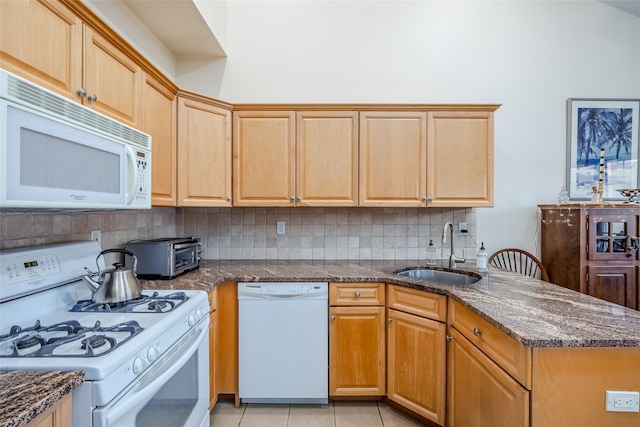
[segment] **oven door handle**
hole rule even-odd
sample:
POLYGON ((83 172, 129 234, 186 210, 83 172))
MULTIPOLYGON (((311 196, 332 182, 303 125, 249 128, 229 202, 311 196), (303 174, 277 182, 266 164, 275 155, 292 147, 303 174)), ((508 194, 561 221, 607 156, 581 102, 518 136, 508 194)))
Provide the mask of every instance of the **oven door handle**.
MULTIPOLYGON (((104 417, 93 415, 95 427, 105 427, 111 425, 117 420, 127 416, 132 409, 151 399, 161 389, 163 385, 179 371, 198 349, 208 332, 209 317, 205 316, 204 320, 196 328, 192 328, 188 333, 150 367, 144 373, 117 396, 109 404, 94 411, 104 412, 108 415, 104 417)), ((209 356, 207 351, 204 356, 209 356)))

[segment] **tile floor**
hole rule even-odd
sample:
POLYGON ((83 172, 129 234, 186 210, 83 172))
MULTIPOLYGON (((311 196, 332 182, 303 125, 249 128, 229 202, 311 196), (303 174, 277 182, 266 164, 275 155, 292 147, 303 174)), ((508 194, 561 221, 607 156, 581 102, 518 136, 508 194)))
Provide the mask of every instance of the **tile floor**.
POLYGON ((211 414, 211 427, 252 427, 256 426, 275 427, 412 427, 424 425, 399 412, 382 402, 331 402, 327 405, 244 404, 239 408, 235 408, 232 401, 219 401, 211 414))

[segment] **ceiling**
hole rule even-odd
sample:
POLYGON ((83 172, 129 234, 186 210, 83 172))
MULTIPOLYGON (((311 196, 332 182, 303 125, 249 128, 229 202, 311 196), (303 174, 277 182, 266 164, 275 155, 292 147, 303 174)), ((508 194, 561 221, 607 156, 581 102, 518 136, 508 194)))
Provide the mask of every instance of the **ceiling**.
POLYGON ((602 2, 613 7, 623 11, 627 12, 636 16, 640 17, 640 0, 599 0, 602 2))
MULTIPOLYGON (((224 57, 226 54, 218 39, 203 17, 193 0, 121 0, 126 5, 168 49, 178 57, 224 57)), ((605 4, 636 16, 640 17, 640 0, 598 0, 605 4)))
POLYGON ((193 0, 147 0, 143 1, 137 0, 121 0, 165 46, 177 57, 221 57, 227 55, 212 30, 203 17, 193 0))

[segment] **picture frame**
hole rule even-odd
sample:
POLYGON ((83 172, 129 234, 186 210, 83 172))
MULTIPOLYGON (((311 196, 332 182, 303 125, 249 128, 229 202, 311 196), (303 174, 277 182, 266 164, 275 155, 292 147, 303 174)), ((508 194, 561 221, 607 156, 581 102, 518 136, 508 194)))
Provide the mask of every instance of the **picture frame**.
POLYGON ((591 99, 569 98, 567 108, 567 188, 569 200, 591 201, 594 186, 599 187, 601 149, 604 149, 603 200, 618 201, 628 201, 627 197, 622 196, 616 189, 637 189, 640 182, 638 162, 639 144, 640 100, 634 99, 591 99))

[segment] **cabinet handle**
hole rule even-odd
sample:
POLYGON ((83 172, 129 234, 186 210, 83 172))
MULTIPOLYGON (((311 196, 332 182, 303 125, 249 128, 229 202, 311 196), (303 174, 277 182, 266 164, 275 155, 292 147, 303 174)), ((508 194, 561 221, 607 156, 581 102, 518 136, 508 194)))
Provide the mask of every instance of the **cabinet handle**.
POLYGON ((83 88, 79 88, 81 89, 78 89, 76 93, 80 96, 82 97, 86 97, 87 95, 87 93, 85 89, 83 88))
POLYGON ((359 293, 361 292, 357 291, 355 293, 355 298, 359 298, 361 294, 359 293))
POLYGON ((229 202, 230 202, 234 199, 230 196, 229 196, 225 199, 229 202))
POLYGON ((391 324, 392 322, 392 318, 388 318, 387 321, 388 324, 391 324))
POLYGON ((95 94, 92 94, 88 96, 87 99, 92 102, 96 102, 98 98, 97 97, 95 94))
POLYGON ((423 202, 426 202, 427 201, 427 197, 425 196, 423 196, 422 199, 423 202))
POLYGON ((301 201, 301 197, 299 196, 297 196, 296 199, 296 201, 300 202, 301 201))
POLYGON ((473 331, 474 335, 479 336, 481 335, 482 331, 480 329, 476 328, 474 328, 473 331))
POLYGON ((446 339, 447 341, 451 341, 452 340, 452 336, 448 335, 446 335, 446 339))
POLYGON ((335 315, 331 315, 330 318, 331 321, 335 321, 335 315))
POLYGON ((428 197, 427 200, 429 202, 433 202, 433 197, 428 197))
POLYGON ((294 196, 290 196, 290 202, 294 202, 295 200, 294 196))

